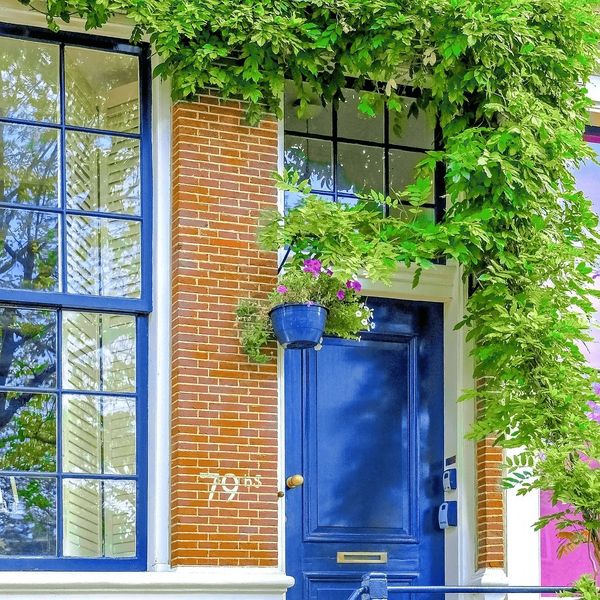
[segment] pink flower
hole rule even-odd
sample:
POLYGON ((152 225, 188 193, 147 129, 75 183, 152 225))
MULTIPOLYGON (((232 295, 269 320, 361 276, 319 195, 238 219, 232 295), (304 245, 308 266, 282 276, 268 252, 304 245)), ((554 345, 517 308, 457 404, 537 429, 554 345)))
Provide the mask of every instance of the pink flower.
POLYGON ((288 292, 288 288, 284 285, 279 285, 276 289, 276 291, 280 294, 284 294, 288 292))
POLYGON ((336 295, 339 300, 344 300, 346 293, 344 290, 339 290, 336 295))
POLYGON ((321 272, 322 265, 320 260, 316 259, 305 259, 304 262, 303 271, 309 273, 313 274, 313 277, 318 278, 321 272))
POLYGON ((362 287, 359 281, 355 280, 349 280, 346 282, 346 286, 348 289, 352 289, 356 291, 356 292, 360 292, 362 288, 362 287))

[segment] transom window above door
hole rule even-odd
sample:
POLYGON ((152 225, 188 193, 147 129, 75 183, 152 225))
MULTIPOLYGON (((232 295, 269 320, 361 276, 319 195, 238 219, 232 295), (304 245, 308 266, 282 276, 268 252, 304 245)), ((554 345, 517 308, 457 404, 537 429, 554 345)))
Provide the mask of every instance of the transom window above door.
POLYGON ((146 495, 147 319, 151 306, 150 272, 151 244, 149 50, 109 39, 0 25, 0 570, 140 570, 146 568, 146 495))
MULTIPOLYGON (((331 106, 323 107, 317 97, 309 103, 304 119, 298 118, 295 86, 288 81, 285 96, 285 165, 298 171, 302 178, 309 180, 314 193, 326 200, 353 204, 360 193, 374 190, 392 195, 414 181, 416 165, 424 158, 426 151, 435 148, 435 125, 421 112, 415 117, 407 117, 409 110, 416 100, 408 96, 404 98, 405 110, 403 115, 384 110, 375 117, 364 116, 358 109, 360 94, 352 88, 344 89, 344 99, 336 110, 331 106)), ((433 220, 440 220, 443 214, 443 204, 440 178, 436 176, 430 201, 423 206, 422 213, 433 220)), ((293 208, 302 199, 296 194, 287 191, 285 199, 286 210, 293 208)), ((400 217, 404 212, 401 206, 390 213, 400 217)))

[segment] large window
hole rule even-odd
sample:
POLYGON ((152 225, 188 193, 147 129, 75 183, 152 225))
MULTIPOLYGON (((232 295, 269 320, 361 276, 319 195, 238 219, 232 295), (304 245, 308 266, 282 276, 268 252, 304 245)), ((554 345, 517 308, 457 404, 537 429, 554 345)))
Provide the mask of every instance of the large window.
MULTIPOLYGON (((354 203, 359 193, 373 189, 392 195, 414 181, 415 167, 424 157, 425 152, 435 148, 435 127, 424 114, 408 117, 414 98, 409 96, 404 97, 405 110, 403 116, 386 110, 374 117, 363 115, 358 109, 359 93, 349 88, 344 91, 344 99, 336 110, 329 106, 323 107, 317 97, 310 102, 304 119, 298 119, 294 87, 291 83, 286 87, 285 102, 285 166, 299 171, 302 177, 310 181, 313 192, 327 200, 345 203, 354 203)), ((438 172, 435 178, 430 201, 422 207, 423 214, 432 220, 441 220, 444 209, 442 194, 443 172, 438 172)), ((285 203, 287 211, 297 205, 301 199, 292 193, 286 193, 285 203)), ((401 205, 394 216, 403 216, 404 209, 401 205)))
POLYGON ((144 569, 146 565, 146 321, 150 306, 150 185, 148 69, 147 49, 91 36, 59 35, 0 24, 0 569, 74 569, 91 570, 144 569))

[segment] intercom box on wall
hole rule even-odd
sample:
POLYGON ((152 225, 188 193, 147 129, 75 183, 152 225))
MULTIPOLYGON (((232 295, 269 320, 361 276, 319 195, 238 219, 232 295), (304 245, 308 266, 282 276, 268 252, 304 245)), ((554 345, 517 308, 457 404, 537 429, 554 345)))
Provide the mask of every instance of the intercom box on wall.
POLYGON ((448 501, 441 504, 438 511, 438 520, 440 529, 445 529, 449 527, 453 527, 457 526, 457 501, 448 501))

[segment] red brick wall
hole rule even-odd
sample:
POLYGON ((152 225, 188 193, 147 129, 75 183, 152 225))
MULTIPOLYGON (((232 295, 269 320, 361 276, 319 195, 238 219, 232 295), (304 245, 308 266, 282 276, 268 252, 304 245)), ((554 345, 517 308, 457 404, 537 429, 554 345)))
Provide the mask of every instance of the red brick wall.
MULTIPOLYGON (((173 248, 172 323, 172 387, 171 552, 173 565, 204 565, 273 566, 277 564, 277 398, 276 364, 252 365, 240 351, 233 313, 240 297, 266 292, 276 279, 276 255, 260 251, 255 243, 255 231, 260 210, 276 207, 277 195, 270 176, 277 166, 277 122, 270 117, 254 128, 244 123, 244 103, 235 101, 224 102, 209 94, 192 103, 179 103, 173 107, 173 206, 172 229, 173 248), (218 486, 210 502, 211 479, 201 477, 201 473, 233 474, 241 478, 261 475, 261 487, 242 485, 233 500, 218 486)), ((228 478, 226 485, 231 488, 234 479, 228 478)))
POLYGON ((476 449, 476 456, 477 516, 477 568, 505 568, 505 548, 504 493, 501 487, 503 456, 502 449, 494 446, 492 438, 477 442, 476 449))

